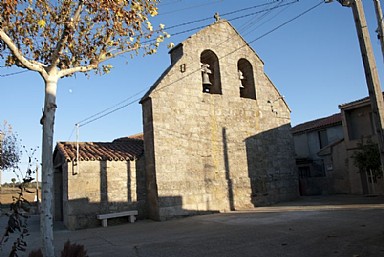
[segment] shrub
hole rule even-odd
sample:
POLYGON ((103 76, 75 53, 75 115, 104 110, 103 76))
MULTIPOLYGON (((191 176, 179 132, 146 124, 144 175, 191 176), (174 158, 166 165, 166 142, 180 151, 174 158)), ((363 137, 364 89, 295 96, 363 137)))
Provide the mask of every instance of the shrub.
MULTIPOLYGON (((85 249, 84 245, 82 245, 74 243, 73 244, 68 240, 64 245, 64 247, 62 251, 61 252, 61 257, 88 257, 87 252, 85 249)), ((32 251, 31 251, 28 257, 43 257, 43 255, 41 249, 36 250, 32 251)))

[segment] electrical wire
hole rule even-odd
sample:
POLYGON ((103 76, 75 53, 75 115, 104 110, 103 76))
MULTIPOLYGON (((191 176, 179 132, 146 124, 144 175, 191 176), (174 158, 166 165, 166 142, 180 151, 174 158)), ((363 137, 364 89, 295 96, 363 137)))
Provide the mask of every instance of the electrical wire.
POLYGON ((11 76, 20 74, 30 71, 28 70, 24 70, 22 71, 16 72, 5 74, 0 74, 0 78, 11 76))
POLYGON ((81 124, 77 124, 80 126, 78 127, 82 127, 88 124, 98 120, 106 116, 119 110, 127 107, 133 104, 134 103, 138 102, 142 97, 140 97, 124 105, 114 109, 110 111, 105 113, 102 115, 89 120, 88 121, 81 124))
POLYGON ((188 7, 184 8, 171 11, 167 12, 164 12, 157 15, 159 16, 166 15, 182 11, 187 10, 188 10, 204 6, 216 4, 222 1, 223 0, 218 0, 214 1, 210 1, 207 3, 196 5, 195 5, 188 7))
MULTIPOLYGON (((241 26, 240 25, 239 31, 243 33, 245 35, 257 29, 258 28, 253 28, 254 26, 267 17, 272 13, 275 9, 271 9, 259 16, 258 18, 252 19, 248 22, 241 26), (246 32, 249 31, 248 33, 246 32)), ((284 2, 280 1, 275 5, 276 9, 279 8, 283 3, 284 2)), ((284 8, 287 8, 292 5, 291 4, 287 5, 283 5, 286 7, 284 8)), ((292 4, 298 2, 298 0, 294 0, 296 1, 291 2, 292 4)))
POLYGON ((270 34, 284 26, 292 22, 301 17, 309 12, 313 10, 325 2, 321 1, 319 3, 303 12, 287 21, 279 25, 273 29, 267 32, 253 40, 249 42, 250 44, 270 34))
POLYGON ((83 126, 83 123, 88 124, 87 121, 108 111, 116 108, 120 108, 121 107, 117 107, 131 99, 147 90, 148 89, 144 89, 127 98, 111 107, 105 109, 78 122, 76 124, 80 126, 80 127, 83 126))
MULTIPOLYGON (((130 102, 124 105, 120 106, 122 104, 136 96, 141 93, 149 89, 149 87, 124 100, 115 105, 93 115, 75 124, 81 127, 98 120, 104 117, 117 111, 127 107, 139 101, 142 97, 137 98, 130 102)), ((253 40, 248 43, 250 44, 255 42, 258 40, 268 35, 293 21, 297 19, 321 5, 323 2, 322 0, 320 3, 312 7, 300 14, 276 27, 253 40)), ((230 19, 231 21, 247 17, 261 13, 265 12, 269 12, 280 7, 289 5, 294 2, 290 2, 285 4, 279 4, 273 7, 249 14, 244 15, 230 19)), ((200 68, 188 74, 183 77, 164 86, 160 88, 156 89, 156 91, 163 89, 179 81, 188 77, 194 73, 200 71, 200 68)), ((172 34, 176 35, 185 33, 202 28, 207 26, 201 26, 172 34)), ((168 29, 206 20, 207 19, 202 19, 188 23, 184 23, 170 27, 168 29)), ((14 75, 26 72, 29 70, 24 71, 16 72, 8 74, 0 75, 2 77, 14 75)), ((248 44, 244 44, 225 56, 220 58, 220 59, 225 57, 237 51, 242 48, 248 44)), ((228 15, 242 11, 246 10, 248 8, 244 8, 239 10, 224 14, 224 15, 228 15)), ((254 8, 266 5, 268 4, 261 4, 263 5, 254 6, 254 8)), ((72 136, 74 130, 73 130, 70 137, 72 136)))
MULTIPOLYGON (((279 29, 284 26, 292 22, 313 10, 318 7, 323 3, 323 1, 319 2, 319 3, 287 21, 281 24, 253 40, 248 43, 246 43, 232 51, 224 56, 223 56, 218 59, 221 59, 230 55, 248 45, 257 41, 279 29)), ((108 108, 103 111, 89 117, 85 119, 78 123, 77 124, 81 127, 100 119, 108 115, 126 107, 130 105, 139 101, 142 97, 141 97, 132 101, 127 104, 113 109, 113 107, 108 108), (105 113, 100 116, 98 116, 98 114, 102 114, 100 113, 105 113)), ((157 88, 156 91, 159 91, 172 85, 188 77, 197 72, 200 72, 200 69, 197 69, 182 77, 160 88, 157 88)), ((130 99, 139 94, 140 93, 138 93, 133 96, 127 99, 130 99)), ((141 91, 142 92, 150 89, 148 88, 141 91)))
MULTIPOLYGON (((219 15, 221 16, 225 16, 229 15, 243 11, 248 11, 248 10, 264 6, 272 4, 276 2, 282 2, 278 0, 274 0, 273 2, 267 3, 257 5, 245 8, 244 8, 234 11, 222 14, 219 15)), ((166 27, 167 30, 191 24, 205 21, 213 19, 211 18, 213 17, 209 17, 201 19, 198 20, 190 21, 179 24, 166 27)))
MULTIPOLYGON (((273 10, 298 2, 297 0, 291 2, 284 4, 283 4, 273 7, 259 11, 244 15, 243 15, 229 19, 228 20, 228 21, 232 21, 248 17, 273 10)), ((185 30, 179 32, 171 33, 171 36, 174 36, 184 34, 193 31, 201 29, 206 27, 208 25, 204 25, 200 26, 185 30)), ((206 19, 210 19, 212 18, 208 18, 206 19)), ((164 29, 167 30, 167 28, 164 29)), ((151 42, 153 41, 148 41, 151 42)), ((206 20, 205 18, 204 20, 206 20)))
POLYGON ((287 6, 281 10, 273 16, 271 17, 267 20, 259 24, 255 28, 244 34, 244 35, 248 35, 250 33, 254 31, 262 26, 275 18, 282 13, 287 10, 290 6, 287 6))
MULTIPOLYGON (((269 31, 260 36, 253 40, 240 46, 232 51, 225 55, 220 57, 219 60, 225 58, 246 46, 257 41, 270 34, 282 27, 299 18, 323 4, 323 1, 321 0, 321 2, 308 9, 291 19, 281 24, 269 31)), ((201 69, 197 69, 187 74, 183 77, 176 80, 160 88, 157 88, 158 91, 162 89, 170 86, 190 76, 196 72, 200 72, 201 69)))
POLYGON ((162 1, 157 5, 160 6, 164 6, 173 4, 177 2, 181 2, 183 0, 176 0, 172 1, 168 1, 170 2, 167 1, 165 4, 164 1, 162 1))
MULTIPOLYGON (((90 123, 108 115, 114 112, 130 105, 136 102, 142 98, 139 98, 132 102, 127 105, 116 107, 118 106, 137 95, 149 89, 145 89, 115 105, 93 115, 75 124, 80 126, 78 127, 84 126, 90 123)), ((277 5, 271 8, 258 12, 256 13, 269 12, 270 12, 275 9, 282 6, 282 1, 278 1, 273 1, 278 3, 277 5)), ((177 33, 178 34, 186 33, 197 29, 206 27, 206 25, 187 30, 177 33)), ((240 11, 249 10, 249 8, 244 8, 239 10, 233 11, 225 14, 223 15, 228 15, 240 12, 240 11)), ((251 7, 252 8, 260 7, 263 6, 271 4, 272 3, 268 3, 266 4, 262 4, 251 7)), ((298 1, 296 0, 294 2, 290 2, 286 4, 283 5, 284 6, 292 4, 293 3, 298 1)), ((75 128, 71 131, 70 139, 72 136, 75 128)), ((198 21, 207 20, 205 19, 199 19, 201 20, 196 20, 198 21)), ((184 23, 181 25, 185 25, 189 23, 184 23)), ((241 16, 240 17, 236 17, 236 19, 243 17, 241 16)), ((178 27, 176 26, 171 26, 174 27, 178 27)), ((248 15, 244 17, 250 16, 248 15)), ((210 19, 212 18, 208 18, 206 19, 210 19)), ((192 22, 193 23, 197 21, 192 22)))
MULTIPOLYGON (((290 5, 293 3, 297 2, 298 0, 284 4, 283 5, 281 0, 274 0, 274 1, 262 4, 256 5, 250 7, 244 8, 226 13, 225 13, 220 16, 225 16, 256 8, 273 4, 274 3, 279 3, 276 6, 256 12, 232 18, 227 20, 232 21, 255 15, 266 12, 269 12, 275 9, 285 6, 290 5)), ((182 26, 204 21, 212 19, 212 17, 208 17, 210 18, 206 18, 174 25, 167 28, 165 29, 167 30, 182 26)), ((207 25, 204 25, 200 26, 189 29, 174 33, 172 33, 172 36, 180 35, 183 34, 204 28, 207 25)), ((0 78, 3 77, 11 76, 20 74, 29 71, 28 70, 6 74, 0 75, 0 78)), ((157 41, 154 39, 143 42, 143 44, 151 43, 157 41)))

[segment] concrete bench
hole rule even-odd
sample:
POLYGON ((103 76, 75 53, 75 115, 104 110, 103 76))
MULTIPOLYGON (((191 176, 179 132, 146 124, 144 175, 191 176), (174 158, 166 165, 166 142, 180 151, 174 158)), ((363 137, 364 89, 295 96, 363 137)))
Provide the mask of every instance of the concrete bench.
POLYGON ((114 218, 128 216, 130 224, 131 223, 132 223, 136 220, 135 215, 138 215, 138 211, 136 210, 131 210, 133 211, 129 211, 117 212, 113 213, 101 214, 97 215, 97 219, 102 220, 102 225, 103 227, 107 227, 107 220, 110 218, 114 218))

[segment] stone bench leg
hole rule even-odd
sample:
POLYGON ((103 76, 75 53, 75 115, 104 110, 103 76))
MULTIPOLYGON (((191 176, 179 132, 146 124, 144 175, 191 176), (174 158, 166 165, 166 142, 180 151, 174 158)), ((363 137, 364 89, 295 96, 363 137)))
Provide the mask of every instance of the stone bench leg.
POLYGON ((129 221, 130 223, 134 223, 136 219, 134 215, 130 215, 129 217, 129 221))
POLYGON ((103 219, 102 221, 102 225, 103 227, 107 227, 107 219, 103 219))

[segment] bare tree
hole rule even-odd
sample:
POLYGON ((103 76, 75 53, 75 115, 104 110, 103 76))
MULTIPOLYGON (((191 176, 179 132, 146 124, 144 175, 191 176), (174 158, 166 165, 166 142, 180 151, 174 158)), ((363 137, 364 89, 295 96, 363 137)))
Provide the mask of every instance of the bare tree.
POLYGON ((99 73, 108 73, 112 66, 103 63, 117 56, 128 52, 150 54, 155 53, 158 46, 169 35, 162 31, 164 26, 160 24, 158 29, 154 29, 148 18, 157 15, 157 8, 158 0, 59 0, 55 1, 35 0, 2 0, 0 4, 0 58, 4 59, 7 66, 15 65, 22 68, 37 72, 41 75, 45 85, 45 98, 43 114, 40 122, 43 126, 42 159, 42 188, 41 228, 43 252, 44 256, 54 257, 52 212, 53 190, 53 166, 52 159, 54 124, 56 105, 56 95, 58 79, 69 76, 77 72, 86 73, 93 70, 99 73))

